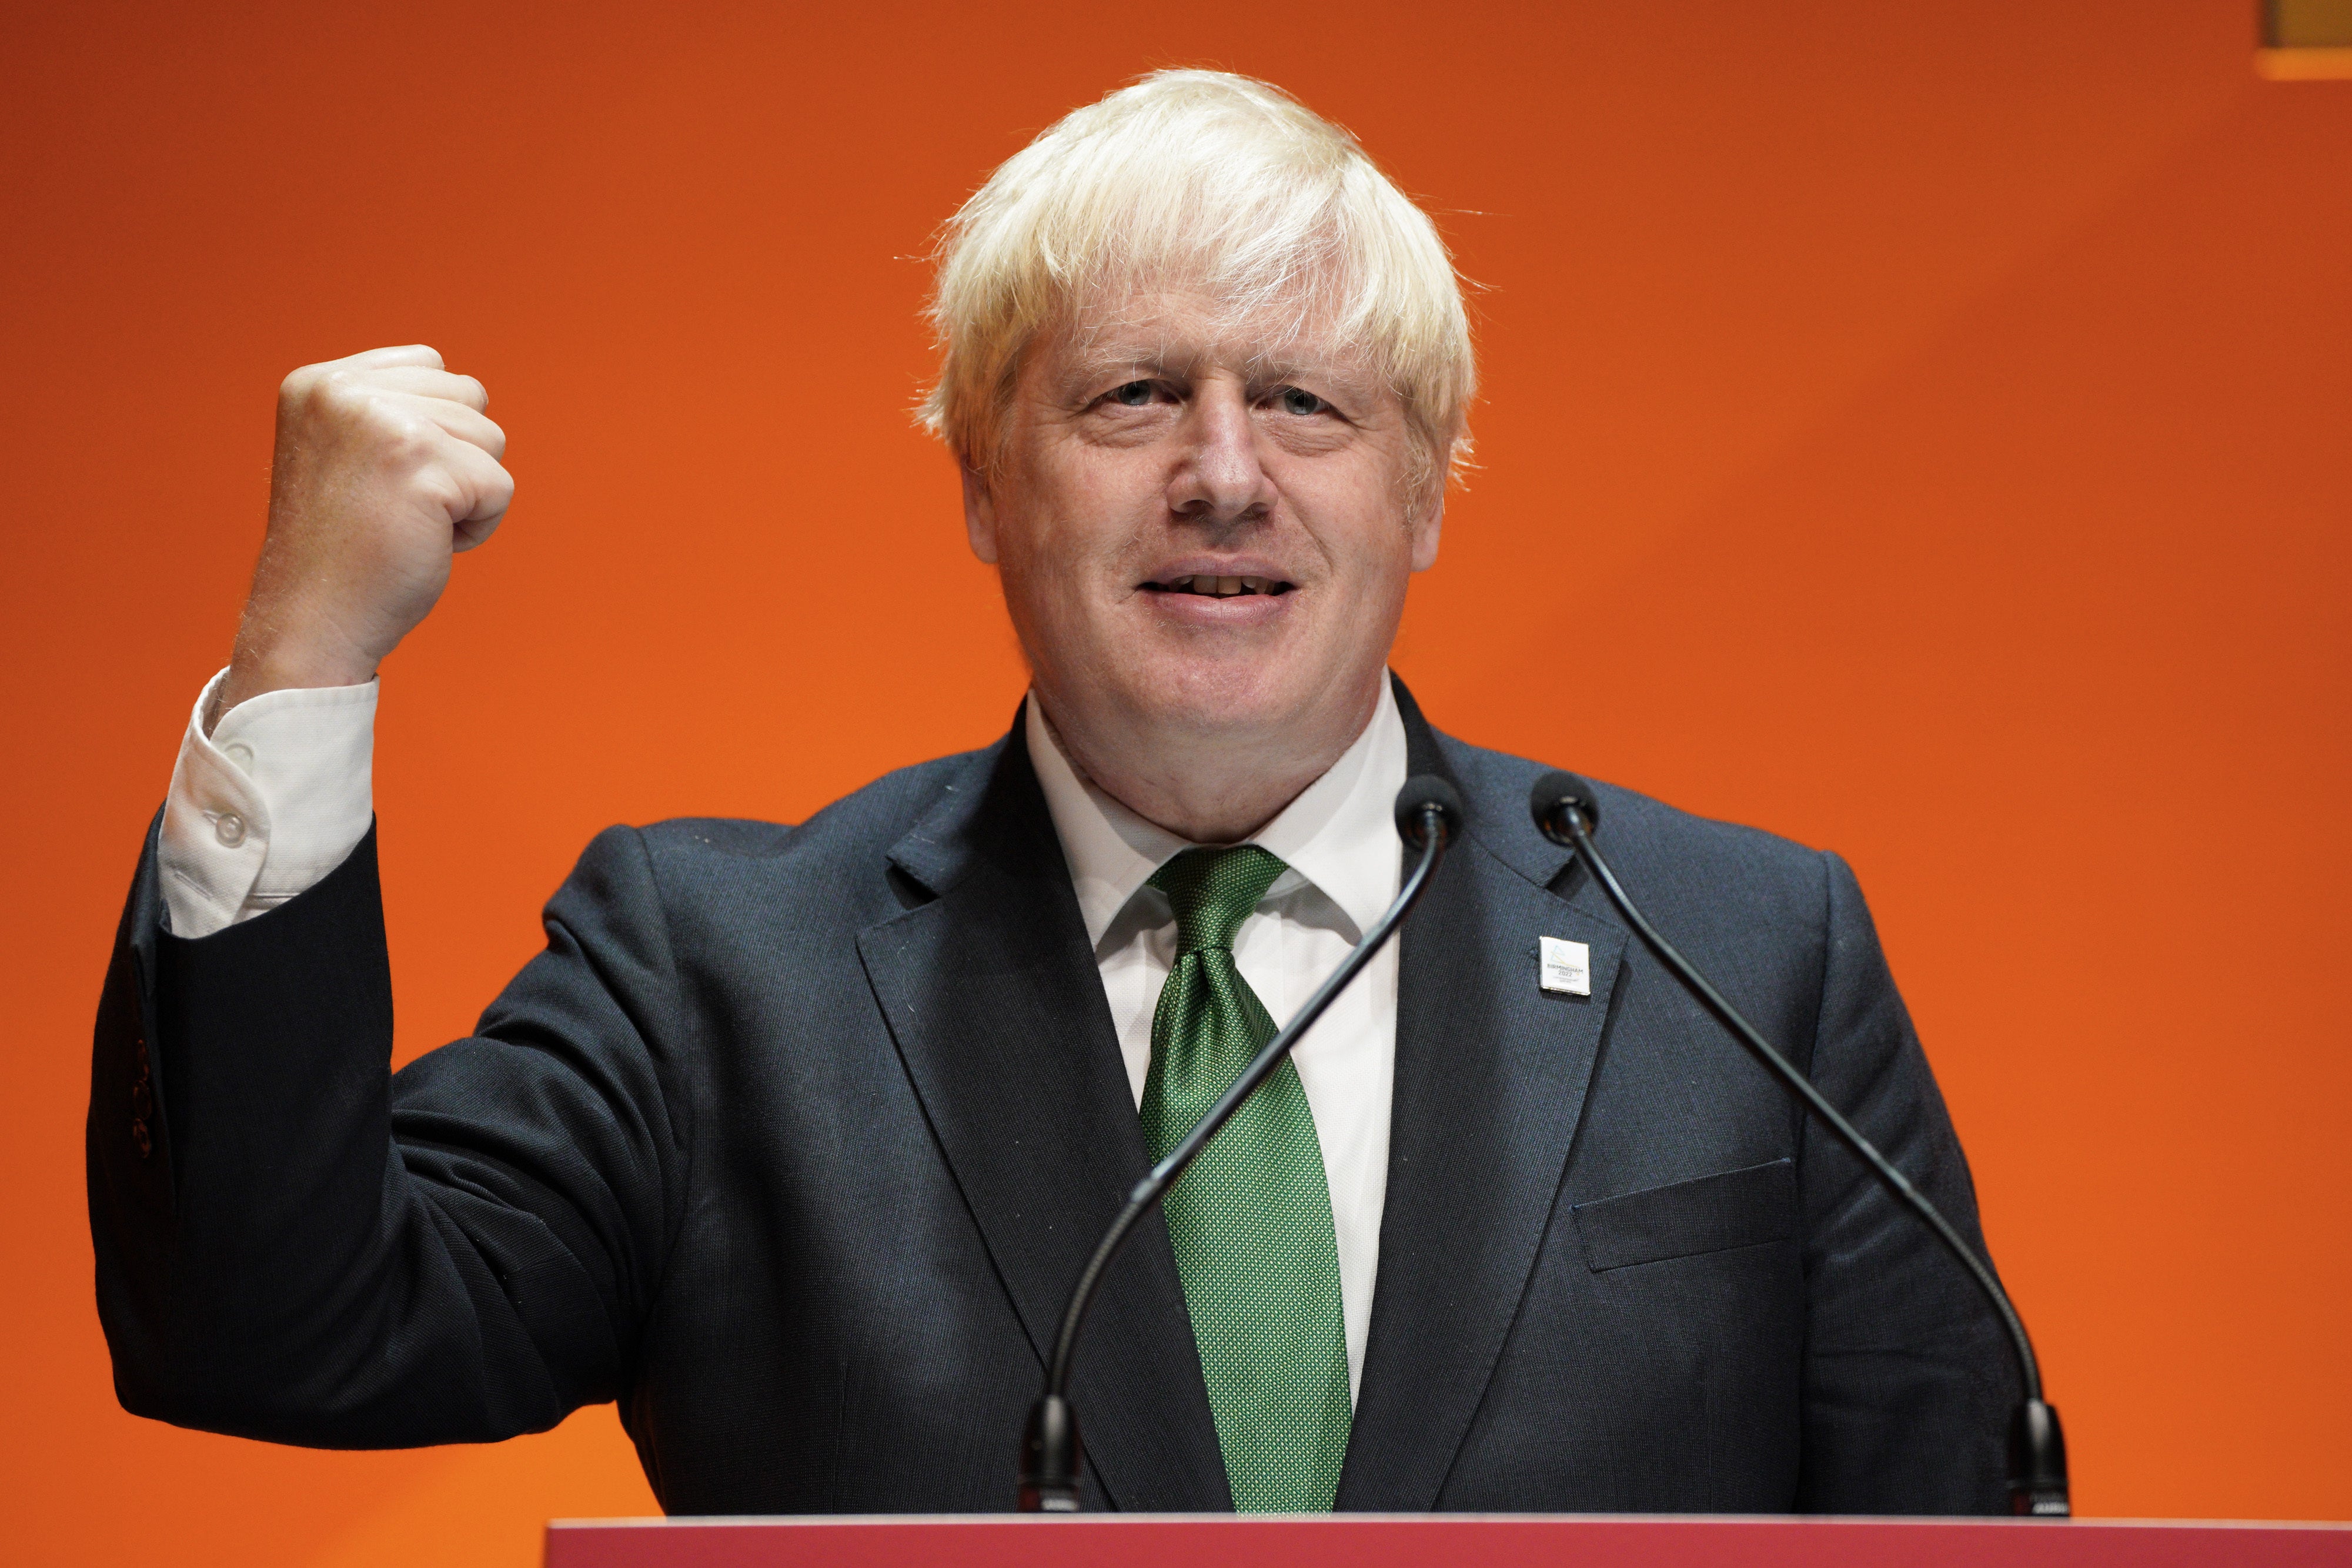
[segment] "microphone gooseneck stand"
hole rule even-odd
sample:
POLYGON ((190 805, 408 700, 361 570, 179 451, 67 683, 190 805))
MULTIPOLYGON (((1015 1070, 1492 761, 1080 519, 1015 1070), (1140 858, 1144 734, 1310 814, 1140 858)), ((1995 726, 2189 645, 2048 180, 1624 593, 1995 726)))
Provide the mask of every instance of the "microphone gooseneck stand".
POLYGON ((1591 787, 1573 775, 1554 771, 1537 780, 1529 801, 1538 828, 1552 841, 1579 854, 1614 905, 1647 946, 1782 1084, 1920 1218, 1960 1263, 1992 1305, 2009 1335, 2021 1370, 2024 1397, 2009 1427, 2009 1485, 2012 1514, 2045 1518, 2068 1518, 2071 1508, 2063 1433, 2056 1410, 2044 1401, 2037 1361, 2024 1325, 1997 1279, 1937 1208, 1709 983, 1640 913, 1593 841, 1600 815, 1591 787))
POLYGON ((1074 1289, 1060 1324, 1043 1392, 1029 1414, 1023 1440, 1017 1507, 1024 1512, 1077 1512, 1082 1453, 1076 1416, 1066 1393, 1078 1332, 1109 1262, 1139 1221, 1151 1210, 1195 1157, 1393 934, 1418 900, 1453 838, 1458 835, 1464 816, 1457 794, 1444 780, 1423 775, 1409 780, 1396 801, 1395 818, 1401 839, 1420 852, 1396 899, 1345 960, 1291 1019, 1257 1054, 1201 1121, 1131 1190, 1128 1202, 1104 1234, 1074 1289))

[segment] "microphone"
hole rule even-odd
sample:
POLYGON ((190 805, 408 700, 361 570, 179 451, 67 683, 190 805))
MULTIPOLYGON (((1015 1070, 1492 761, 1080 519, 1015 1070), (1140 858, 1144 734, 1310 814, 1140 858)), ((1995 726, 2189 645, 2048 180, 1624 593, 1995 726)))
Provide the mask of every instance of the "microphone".
POLYGON ((1446 780, 1427 774, 1409 779, 1395 800, 1394 816, 1400 838, 1419 855, 1396 898, 1355 948, 1292 1019, 1255 1056, 1195 1126, 1131 1190, 1128 1202, 1105 1232, 1074 1289, 1063 1316, 1043 1391, 1029 1413, 1023 1440, 1017 1506, 1022 1512, 1076 1512, 1082 1451, 1075 1412, 1066 1394, 1078 1330, 1110 1260, 1135 1228, 1248 1097, 1286 1058, 1292 1048, 1392 936, 1419 899, 1450 843, 1460 835, 1465 814, 1458 794, 1446 780))
POLYGON ((1601 816, 1591 787, 1575 775, 1552 770, 1538 780, 1530 793, 1530 811, 1547 839, 1579 854, 1616 907, 1647 946, 1795 1097, 1866 1165, 1879 1182, 1916 1215, 1961 1264, 1992 1305, 2010 1337, 2021 1371, 2024 1397, 2011 1422, 2008 1437, 2008 1482, 2012 1515, 2063 1519, 2072 1513, 2063 1433, 2055 1408, 2044 1402, 2036 1357, 2024 1326, 1996 1277, 1934 1205, 1710 984, 1641 914, 1593 841, 1601 816))

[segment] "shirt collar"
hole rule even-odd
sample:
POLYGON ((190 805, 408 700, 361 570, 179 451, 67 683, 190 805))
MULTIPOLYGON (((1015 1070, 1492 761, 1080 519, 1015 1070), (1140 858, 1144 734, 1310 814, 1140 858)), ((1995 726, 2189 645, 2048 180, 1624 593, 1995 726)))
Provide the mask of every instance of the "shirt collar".
MULTIPOLYGON (((1248 841, 1274 852, 1292 869, 1269 893, 1279 895, 1299 877, 1323 894, 1355 927, 1350 938, 1359 941, 1392 899, 1400 883, 1402 861, 1392 819, 1393 799, 1407 777, 1406 738, 1390 680, 1382 678, 1378 706, 1364 730, 1337 762, 1248 841)), ((1106 932, 1160 866, 1192 843, 1143 819, 1078 774, 1060 748, 1033 693, 1024 706, 1025 734, 1030 755, 1066 856, 1091 946, 1099 946, 1106 932)))

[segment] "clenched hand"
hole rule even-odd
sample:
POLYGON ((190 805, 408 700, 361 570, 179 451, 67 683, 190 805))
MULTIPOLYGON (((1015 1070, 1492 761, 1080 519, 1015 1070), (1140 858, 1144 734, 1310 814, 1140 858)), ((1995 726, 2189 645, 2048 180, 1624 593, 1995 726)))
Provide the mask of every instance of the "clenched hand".
POLYGON ((295 371, 280 385, 268 530, 226 678, 205 724, 246 699, 278 688, 361 684, 372 678, 379 663, 431 610, 448 581, 453 554, 488 540, 511 501, 514 482, 501 464, 506 434, 484 413, 488 397, 480 382, 445 371, 440 354, 426 346, 383 348, 295 371))

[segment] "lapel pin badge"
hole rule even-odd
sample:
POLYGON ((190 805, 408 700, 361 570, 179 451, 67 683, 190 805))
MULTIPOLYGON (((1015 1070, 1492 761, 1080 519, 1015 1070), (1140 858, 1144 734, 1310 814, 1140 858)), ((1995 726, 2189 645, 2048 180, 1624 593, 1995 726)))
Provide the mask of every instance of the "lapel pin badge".
POLYGON ((1585 943, 1546 936, 1539 939, 1539 981, 1542 990, 1581 997, 1590 997, 1590 949, 1585 943))

